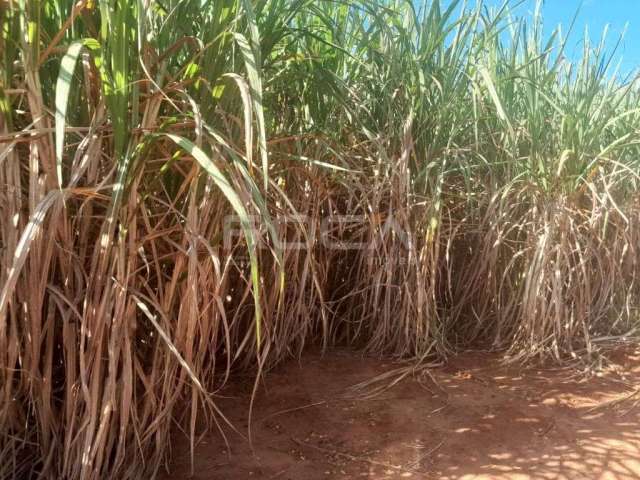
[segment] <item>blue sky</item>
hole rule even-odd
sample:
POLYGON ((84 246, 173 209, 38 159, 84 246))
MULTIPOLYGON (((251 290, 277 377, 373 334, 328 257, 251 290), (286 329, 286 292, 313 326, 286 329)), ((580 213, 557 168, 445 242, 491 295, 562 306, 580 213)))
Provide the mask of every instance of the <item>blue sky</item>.
MULTIPOLYGON (((545 27, 548 34, 560 23, 563 27, 563 32, 566 32, 576 12, 580 7, 580 12, 574 28, 574 32, 567 53, 570 57, 573 52, 580 53, 578 42, 586 26, 589 30, 590 37, 594 42, 598 40, 605 26, 609 23, 608 43, 609 47, 613 47, 628 23, 627 31, 618 53, 618 57, 622 57, 621 73, 630 73, 640 67, 640 0, 544 0, 543 7, 543 15, 545 27)), ((516 11, 520 16, 534 11, 536 0, 526 0, 516 11)), ((485 0, 486 5, 501 5, 504 0, 485 0)), ((518 0, 511 0, 516 4, 518 0)))

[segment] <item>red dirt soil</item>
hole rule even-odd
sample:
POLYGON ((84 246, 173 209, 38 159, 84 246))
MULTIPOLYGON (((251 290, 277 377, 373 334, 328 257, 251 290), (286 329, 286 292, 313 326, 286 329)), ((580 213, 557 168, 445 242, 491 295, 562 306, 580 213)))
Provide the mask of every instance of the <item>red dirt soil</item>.
MULTIPOLYGON (((338 350, 325 355, 305 354, 301 362, 290 362, 267 374, 254 404, 253 452, 245 439, 228 429, 230 453, 217 432, 207 433, 195 447, 194 472, 191 477, 189 442, 181 433, 175 437, 173 461, 167 479, 270 479, 293 480, 338 479, 608 479, 623 480, 640 479, 640 414, 639 395, 614 403, 604 403, 625 396, 640 384, 640 348, 615 355, 613 366, 603 374, 587 379, 572 369, 524 368, 502 365, 497 354, 467 353, 451 359, 446 366, 436 368, 408 377, 392 388, 371 399, 344 398, 350 387, 399 366, 390 361, 364 357, 338 350)), ((217 402, 223 413, 244 434, 252 382, 229 386, 217 402)))

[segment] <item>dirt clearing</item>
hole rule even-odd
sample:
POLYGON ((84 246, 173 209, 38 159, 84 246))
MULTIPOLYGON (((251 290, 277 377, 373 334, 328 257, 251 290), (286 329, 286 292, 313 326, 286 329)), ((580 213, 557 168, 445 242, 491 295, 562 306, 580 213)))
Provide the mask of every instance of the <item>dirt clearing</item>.
MULTIPOLYGON (((253 452, 245 439, 227 429, 230 443, 230 454, 216 431, 205 435, 195 449, 195 479, 269 479, 298 480, 363 478, 376 479, 426 478, 449 479, 605 479, 628 480, 640 478, 640 406, 634 406, 634 398, 612 404, 604 403, 624 396, 640 383, 640 349, 615 356, 615 364, 602 376, 585 379, 569 369, 507 367, 501 364, 497 355, 471 352, 451 359, 446 366, 430 369, 431 376, 423 374, 411 376, 372 399, 344 398, 350 387, 397 367, 393 362, 336 350, 326 355, 306 354, 301 361, 284 364, 267 375, 255 403, 253 430, 253 452)), ((222 392, 228 397, 217 400, 220 407, 242 433, 246 433, 250 379, 244 384, 235 384, 222 392)), ((188 441, 181 435, 176 437, 170 479, 190 477, 188 441)))

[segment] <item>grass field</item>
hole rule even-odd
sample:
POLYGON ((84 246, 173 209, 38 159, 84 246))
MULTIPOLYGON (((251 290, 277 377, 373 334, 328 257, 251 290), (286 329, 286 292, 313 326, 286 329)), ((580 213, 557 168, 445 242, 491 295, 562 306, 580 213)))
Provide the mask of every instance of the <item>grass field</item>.
POLYGON ((637 337, 640 320, 640 94, 638 76, 618 74, 615 51, 606 50, 604 39, 584 37, 582 58, 566 58, 566 31, 543 32, 541 17, 512 18, 508 2, 501 8, 434 0, 423 5, 391 0, 79 0, 0 0, 0 476, 40 475, 46 478, 91 479, 153 477, 167 455, 172 424, 190 435, 192 452, 200 424, 213 428, 227 423, 215 394, 240 371, 256 376, 284 359, 298 356, 307 345, 341 346, 425 363, 477 345, 500 352, 511 362, 546 360, 597 365, 606 346, 637 337))

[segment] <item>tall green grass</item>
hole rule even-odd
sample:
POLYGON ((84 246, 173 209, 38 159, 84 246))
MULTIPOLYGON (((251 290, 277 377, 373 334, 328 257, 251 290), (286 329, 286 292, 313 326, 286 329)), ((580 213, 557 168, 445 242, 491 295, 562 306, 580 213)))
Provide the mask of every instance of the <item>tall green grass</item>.
POLYGON ((0 2, 0 198, 0 475, 76 478, 136 478, 155 475, 168 457, 169 434, 174 424, 196 441, 198 429, 227 422, 215 403, 216 393, 240 368, 261 372, 311 344, 345 343, 367 351, 424 360, 476 344, 505 351, 512 360, 542 358, 596 360, 603 345, 638 334, 640 118, 638 80, 616 72, 616 54, 584 37, 582 58, 571 61, 563 31, 544 32, 540 16, 512 18, 508 2, 495 9, 460 1, 417 4, 396 1, 218 0, 81 0, 77 3, 42 0, 0 2), (333 240, 368 244, 361 251, 331 248, 317 236, 324 224, 333 240), (224 230, 228 215, 237 215, 242 234, 225 244, 224 230), (281 248, 282 240, 304 243, 305 249, 281 248))

